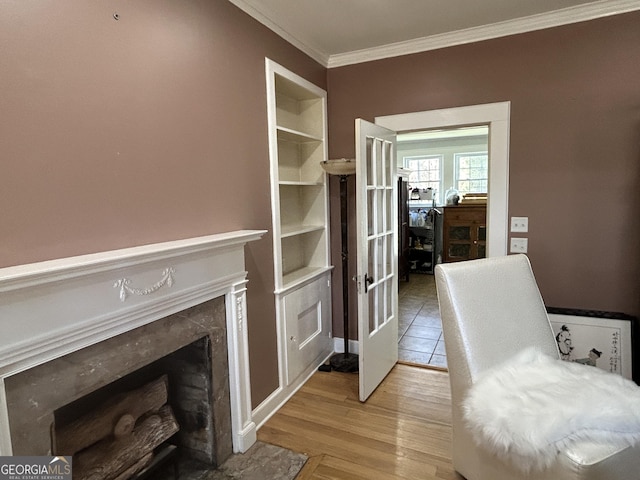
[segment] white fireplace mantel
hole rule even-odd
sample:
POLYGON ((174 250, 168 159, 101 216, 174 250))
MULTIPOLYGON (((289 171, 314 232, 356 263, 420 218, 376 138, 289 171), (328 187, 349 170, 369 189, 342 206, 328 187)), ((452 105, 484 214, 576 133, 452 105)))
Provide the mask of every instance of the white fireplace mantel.
POLYGON ((243 248, 247 242, 259 240, 266 230, 243 230, 238 231, 16 266, 0 269, 0 455, 12 455, 12 450, 4 383, 7 377, 220 296, 225 296, 229 358, 233 447, 235 452, 245 452, 256 440, 256 427, 252 419, 249 373, 246 306, 246 274, 243 248))

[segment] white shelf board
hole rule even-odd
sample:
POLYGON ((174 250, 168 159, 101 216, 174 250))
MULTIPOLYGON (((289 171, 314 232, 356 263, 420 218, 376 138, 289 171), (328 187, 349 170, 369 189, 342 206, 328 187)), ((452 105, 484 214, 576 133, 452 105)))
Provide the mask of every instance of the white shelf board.
POLYGON ((279 140, 281 140, 299 143, 314 142, 319 142, 323 141, 323 138, 304 132, 281 126, 277 126, 277 135, 279 140))
POLYGON ((333 269, 333 266, 326 266, 320 267, 308 266, 283 275, 283 284, 282 288, 277 289, 275 293, 278 294, 282 294, 311 280, 316 278, 322 274, 333 269))
POLYGON ((316 231, 320 231, 324 230, 325 226, 323 225, 281 225, 281 238, 291 237, 292 236, 299 235, 316 231))

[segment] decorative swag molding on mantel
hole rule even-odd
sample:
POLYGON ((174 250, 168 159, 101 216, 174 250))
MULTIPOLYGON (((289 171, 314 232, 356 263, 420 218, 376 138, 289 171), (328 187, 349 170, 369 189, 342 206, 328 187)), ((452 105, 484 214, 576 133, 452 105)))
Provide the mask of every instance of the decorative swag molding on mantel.
POLYGON ((225 296, 229 362, 233 447, 235 452, 245 452, 256 440, 256 426, 252 419, 249 373, 246 307, 247 273, 245 269, 244 247, 247 242, 259 240, 266 230, 242 230, 237 231, 17 266, 0 269, 0 409, 0 455, 12 455, 5 385, 5 379, 12 375, 218 297, 225 296))

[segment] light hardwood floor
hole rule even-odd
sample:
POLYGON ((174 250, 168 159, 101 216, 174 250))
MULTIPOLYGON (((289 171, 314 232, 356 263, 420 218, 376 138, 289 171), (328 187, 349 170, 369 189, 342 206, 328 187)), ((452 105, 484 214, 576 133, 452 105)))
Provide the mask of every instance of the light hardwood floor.
POLYGON ((297 480, 366 480, 389 479, 459 480, 463 478, 454 472, 451 463, 451 424, 449 379, 446 372, 398 364, 364 404, 358 401, 358 374, 317 372, 258 432, 258 440, 307 454, 310 458, 298 476, 297 480))

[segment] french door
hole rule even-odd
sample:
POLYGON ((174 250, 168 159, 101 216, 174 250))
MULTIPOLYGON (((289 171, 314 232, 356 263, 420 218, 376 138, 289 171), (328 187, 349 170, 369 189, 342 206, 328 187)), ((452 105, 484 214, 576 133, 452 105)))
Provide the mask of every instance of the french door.
POLYGON ((359 401, 365 401, 373 392, 398 360, 398 347, 397 244, 397 184, 396 175, 395 132, 357 118, 356 123, 356 160, 357 264, 358 304, 359 378, 359 401))

